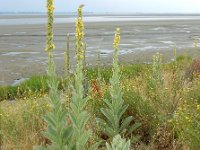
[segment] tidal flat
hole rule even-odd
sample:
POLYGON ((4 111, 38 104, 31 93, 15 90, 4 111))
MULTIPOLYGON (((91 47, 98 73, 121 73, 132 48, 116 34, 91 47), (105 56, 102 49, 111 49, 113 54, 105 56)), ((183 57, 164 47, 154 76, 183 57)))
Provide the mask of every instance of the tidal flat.
MULTIPOLYGON (((86 51, 86 61, 89 67, 97 64, 98 51, 100 50, 101 62, 102 65, 109 65, 112 61, 114 31, 116 27, 121 27, 121 41, 119 55, 120 63, 151 63, 152 55, 158 52, 162 53, 164 58, 164 62, 168 62, 173 60, 173 49, 176 47, 178 55, 182 55, 187 54, 194 58, 200 57, 200 43, 199 45, 200 35, 199 31, 200 25, 200 17, 183 16, 181 17, 173 16, 169 17, 157 16, 95 16, 96 17, 87 16, 85 19, 85 41, 87 46, 86 51), (194 40, 198 41, 197 48, 194 47, 194 40)), ((33 75, 43 75, 46 73, 47 61, 47 53, 44 51, 45 47, 46 27, 43 21, 46 23, 45 16, 38 15, 34 16, 30 15, 17 16, 19 15, 11 16, 0 15, 0 86, 12 85, 17 80, 30 77, 33 75)), ((59 75, 63 74, 64 67, 63 54, 66 50, 66 35, 70 33, 70 58, 72 69, 74 68, 76 63, 74 41, 75 24, 73 17, 57 16, 55 21, 54 32, 56 49, 55 50, 55 59, 57 66, 57 71, 59 75)))

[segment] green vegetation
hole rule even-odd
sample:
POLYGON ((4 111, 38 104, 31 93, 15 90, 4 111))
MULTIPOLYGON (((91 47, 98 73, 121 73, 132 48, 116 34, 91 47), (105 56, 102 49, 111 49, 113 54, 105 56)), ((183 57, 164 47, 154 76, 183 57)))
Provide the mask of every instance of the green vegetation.
POLYGON ((174 52, 174 61, 165 65, 162 61, 162 55, 158 53, 153 56, 152 64, 119 64, 118 59, 118 54, 120 38, 120 30, 117 29, 114 41, 114 53, 112 66, 103 67, 85 68, 85 59, 84 26, 82 19, 82 4, 78 9, 78 18, 76 24, 76 32, 75 36, 77 65, 74 74, 69 75, 69 53, 65 53, 66 75, 60 79, 56 76, 53 54, 54 45, 53 42, 53 11, 54 9, 53 0, 47 0, 48 23, 47 30, 46 51, 48 52, 49 60, 47 72, 47 76, 37 77, 33 77, 17 86, 1 87, 0 92, 0 120, 0 149, 5 150, 19 149, 22 150, 36 149, 69 150, 99 149, 116 150, 127 150, 132 149, 141 150, 145 149, 154 150, 177 150, 188 149, 195 150, 200 149, 200 64, 200 60, 195 60, 186 56, 176 56, 176 49, 174 52))
MULTIPOLYGON (((122 90, 120 82, 120 71, 118 63, 118 52, 120 40, 120 29, 118 28, 115 35, 114 43, 114 47, 113 66, 113 74, 110 80, 110 86, 111 84, 110 91, 111 100, 107 99, 104 100, 108 108, 101 108, 101 111, 104 116, 107 119, 99 118, 98 117, 98 122, 99 126, 104 133, 110 138, 112 138, 119 134, 125 135, 132 134, 133 130, 137 128, 139 124, 135 124, 131 126, 130 127, 130 123, 133 121, 133 117, 131 116, 125 117, 127 118, 122 119, 122 117, 126 111, 128 107, 128 105, 125 105, 124 102, 122 95, 122 90)), ((135 141, 137 139, 134 135, 133 137, 135 141)))
POLYGON ((130 141, 126 142, 126 140, 122 139, 120 135, 116 135, 113 139, 111 146, 107 143, 106 142, 106 146, 107 150, 130 150, 130 141))
MULTIPOLYGON (((18 99, 23 97, 27 97, 35 95, 36 96, 42 95, 48 92, 47 76, 34 76, 29 79, 25 81, 18 85, 14 86, 10 86, 0 87, 0 101, 5 100, 13 100, 18 99)), ((61 88, 61 85, 60 86, 61 88)))
MULTIPOLYGON (((151 78, 152 70, 153 66, 144 64, 120 65, 120 69, 122 89, 124 104, 129 106, 122 118, 123 119, 131 115, 134 119, 132 124, 139 123, 142 125, 131 134, 134 136, 139 135, 141 139, 131 146, 137 145, 138 150, 146 147, 154 149, 163 148, 162 145, 172 149, 184 149, 182 147, 199 148, 199 132, 200 94, 199 90, 200 88, 200 76, 194 75, 192 79, 185 78, 186 74, 188 74, 188 69, 193 66, 193 61, 183 60, 185 61, 177 62, 177 67, 174 66, 174 62, 167 64, 161 64, 160 71, 160 75, 163 81, 162 88, 152 89, 149 86, 149 82, 151 78), (178 101, 175 112, 172 110, 174 103, 178 101), (187 64, 188 68, 182 67, 182 63, 187 64), (175 67, 177 71, 174 71, 175 67)), ((42 133, 46 128, 46 124, 41 117, 46 114, 51 110, 47 100, 48 87, 45 93, 40 93, 41 89, 38 87, 37 92, 28 93, 20 96, 16 101, 5 100, 0 103, 1 127, 1 141, 2 149, 31 149, 35 145, 45 145, 50 144, 50 141, 44 137, 42 133)), ((112 68, 108 67, 100 68, 101 77, 100 81, 97 80, 98 76, 96 67, 87 69, 87 73, 89 86, 88 96, 89 100, 86 106, 86 108, 91 115, 90 121, 87 125, 93 132, 92 136, 89 141, 89 143, 94 143, 100 140, 107 140, 107 137, 101 130, 95 122, 95 117, 104 118, 99 109, 106 107, 103 99, 111 99, 110 92, 110 83, 105 80, 112 77, 112 68)), ((61 88, 57 91, 61 94, 62 107, 66 107, 68 109, 71 98, 71 94, 61 88)), ((124 136, 127 138, 131 138, 131 136, 124 136)), ((46 76, 44 80, 48 80, 46 76)))
POLYGON ((37 149, 41 150, 45 149, 49 149, 54 150, 52 149, 62 150, 67 149, 67 144, 69 143, 68 139, 72 133, 72 129, 70 125, 67 128, 68 122, 66 121, 67 113, 66 109, 63 109, 58 89, 59 82, 58 81, 55 69, 55 66, 53 58, 53 51, 54 47, 53 40, 53 11, 54 7, 53 2, 52 0, 47 0, 47 10, 48 20, 47 37, 46 42, 47 40, 46 49, 49 54, 48 70, 47 72, 48 76, 49 96, 48 102, 51 107, 51 111, 46 115, 45 114, 44 120, 48 123, 48 127, 46 132, 44 132, 44 136, 48 138, 50 140, 51 144, 48 145, 47 148, 43 147, 38 147, 37 149))
MULTIPOLYGON (((47 81, 47 76, 33 76, 31 77, 25 81, 24 81, 18 85, 14 86, 10 86, 0 87, 0 101, 7 100, 12 100, 19 99, 25 97, 32 97, 33 95, 38 96, 40 96, 48 93, 49 89, 47 81)), ((127 79, 138 75, 148 67, 148 65, 142 64, 120 64, 120 69, 123 75, 122 78, 127 79)), ((112 75, 112 71, 111 67, 107 66, 105 66, 99 68, 99 72, 103 80, 107 83, 109 83, 109 79, 110 79, 112 75)), ((94 67, 90 68, 86 68, 86 74, 87 78, 89 81, 94 80, 98 78, 98 68, 94 67)), ((66 87, 70 79, 72 82, 74 79, 73 75, 69 75, 69 77, 65 77, 61 78, 57 77, 59 81, 59 87, 58 85, 59 90, 66 90, 66 87)))

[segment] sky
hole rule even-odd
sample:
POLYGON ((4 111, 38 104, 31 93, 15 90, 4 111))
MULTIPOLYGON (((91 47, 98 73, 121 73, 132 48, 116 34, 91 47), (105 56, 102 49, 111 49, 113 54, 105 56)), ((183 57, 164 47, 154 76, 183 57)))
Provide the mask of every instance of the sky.
MULTIPOLYGON (((85 4, 84 11, 87 12, 95 12, 99 13, 103 12, 124 13, 200 13, 200 0, 55 0, 55 11, 58 12, 75 12, 79 4, 85 4)), ((0 12, 45 12, 46 10, 45 5, 46 7, 46 0, 0 0, 0 12)))

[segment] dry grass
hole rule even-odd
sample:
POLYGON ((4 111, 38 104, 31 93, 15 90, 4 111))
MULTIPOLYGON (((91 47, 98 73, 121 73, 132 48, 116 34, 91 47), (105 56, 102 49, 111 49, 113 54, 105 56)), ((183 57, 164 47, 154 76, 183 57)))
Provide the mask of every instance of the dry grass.
MULTIPOLYGON (((127 76, 127 69, 125 73, 122 72, 122 90, 124 94, 123 98, 124 98, 126 104, 129 104, 129 109, 124 117, 130 115, 134 117, 134 121, 142 123, 142 126, 137 130, 135 134, 138 134, 142 137, 137 145, 137 149, 142 149, 146 147, 153 150, 158 149, 184 149, 184 147, 188 147, 193 148, 198 147, 198 140, 188 132, 184 132, 186 128, 189 128, 191 132, 196 134, 198 137, 198 128, 190 125, 199 125, 200 119, 198 114, 200 109, 199 107, 200 101, 199 91, 200 83, 198 77, 191 81, 185 80, 184 75, 185 74, 183 68, 178 71, 174 72, 170 64, 162 67, 163 84, 157 87, 152 89, 148 86, 151 73, 150 67, 146 67, 138 74, 133 74, 126 78, 123 76, 127 76), (196 143, 192 142, 192 139, 196 140, 196 143), (177 117, 177 114, 182 114, 181 116, 177 117), (192 112, 192 116, 187 114, 192 112)), ((49 141, 43 137, 42 133, 45 129, 46 125, 41 117, 49 111, 49 107, 47 101, 47 96, 42 97, 23 98, 15 101, 3 101, 0 103, 1 127, 1 149, 5 150, 18 149, 31 150, 36 145, 48 143, 49 141)), ((108 90, 110 85, 102 79, 93 81, 96 77, 94 76, 90 83, 89 95, 90 99, 87 109, 90 113, 96 116, 101 116, 99 110, 104 104, 103 99, 110 97, 108 90)), ((69 107, 70 98, 65 92, 62 96, 63 101, 62 102, 64 107, 69 107)), ((92 140, 99 136, 98 126, 92 123, 92 128, 95 134, 92 140)), ((94 122, 94 116, 90 122, 94 122)))

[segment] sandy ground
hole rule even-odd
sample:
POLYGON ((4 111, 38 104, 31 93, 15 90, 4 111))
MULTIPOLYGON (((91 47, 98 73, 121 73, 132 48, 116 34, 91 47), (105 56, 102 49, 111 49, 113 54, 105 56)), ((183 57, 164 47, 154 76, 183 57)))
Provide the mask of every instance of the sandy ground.
MULTIPOLYGON (((129 63, 146 62, 150 62, 153 54, 159 51, 164 55, 164 61, 167 62, 173 58, 173 49, 176 45, 179 54, 187 53, 193 57, 200 57, 200 48, 193 48, 194 46, 193 42, 200 37, 199 29, 200 27, 200 20, 175 20, 171 21, 133 21, 121 22, 85 23, 85 40, 87 44, 86 59, 88 65, 95 65, 97 58, 97 52, 99 48, 101 51, 101 63, 105 65, 112 62, 112 46, 115 28, 120 27, 122 31, 120 50, 120 61, 129 63)), ((10 85, 14 83, 14 81, 23 78, 28 78, 33 75, 40 75, 46 73, 47 59, 47 54, 44 50, 45 44, 45 25, 14 25, 10 26, 0 26, 0 85, 10 85)), ((63 74, 63 53, 66 49, 66 34, 70 32, 70 47, 71 63, 73 68, 75 67, 74 38, 74 30, 75 32, 74 24, 70 23, 66 24, 56 24, 54 29, 55 37, 55 43, 56 47, 55 52, 55 59, 56 61, 58 74, 63 74)))

